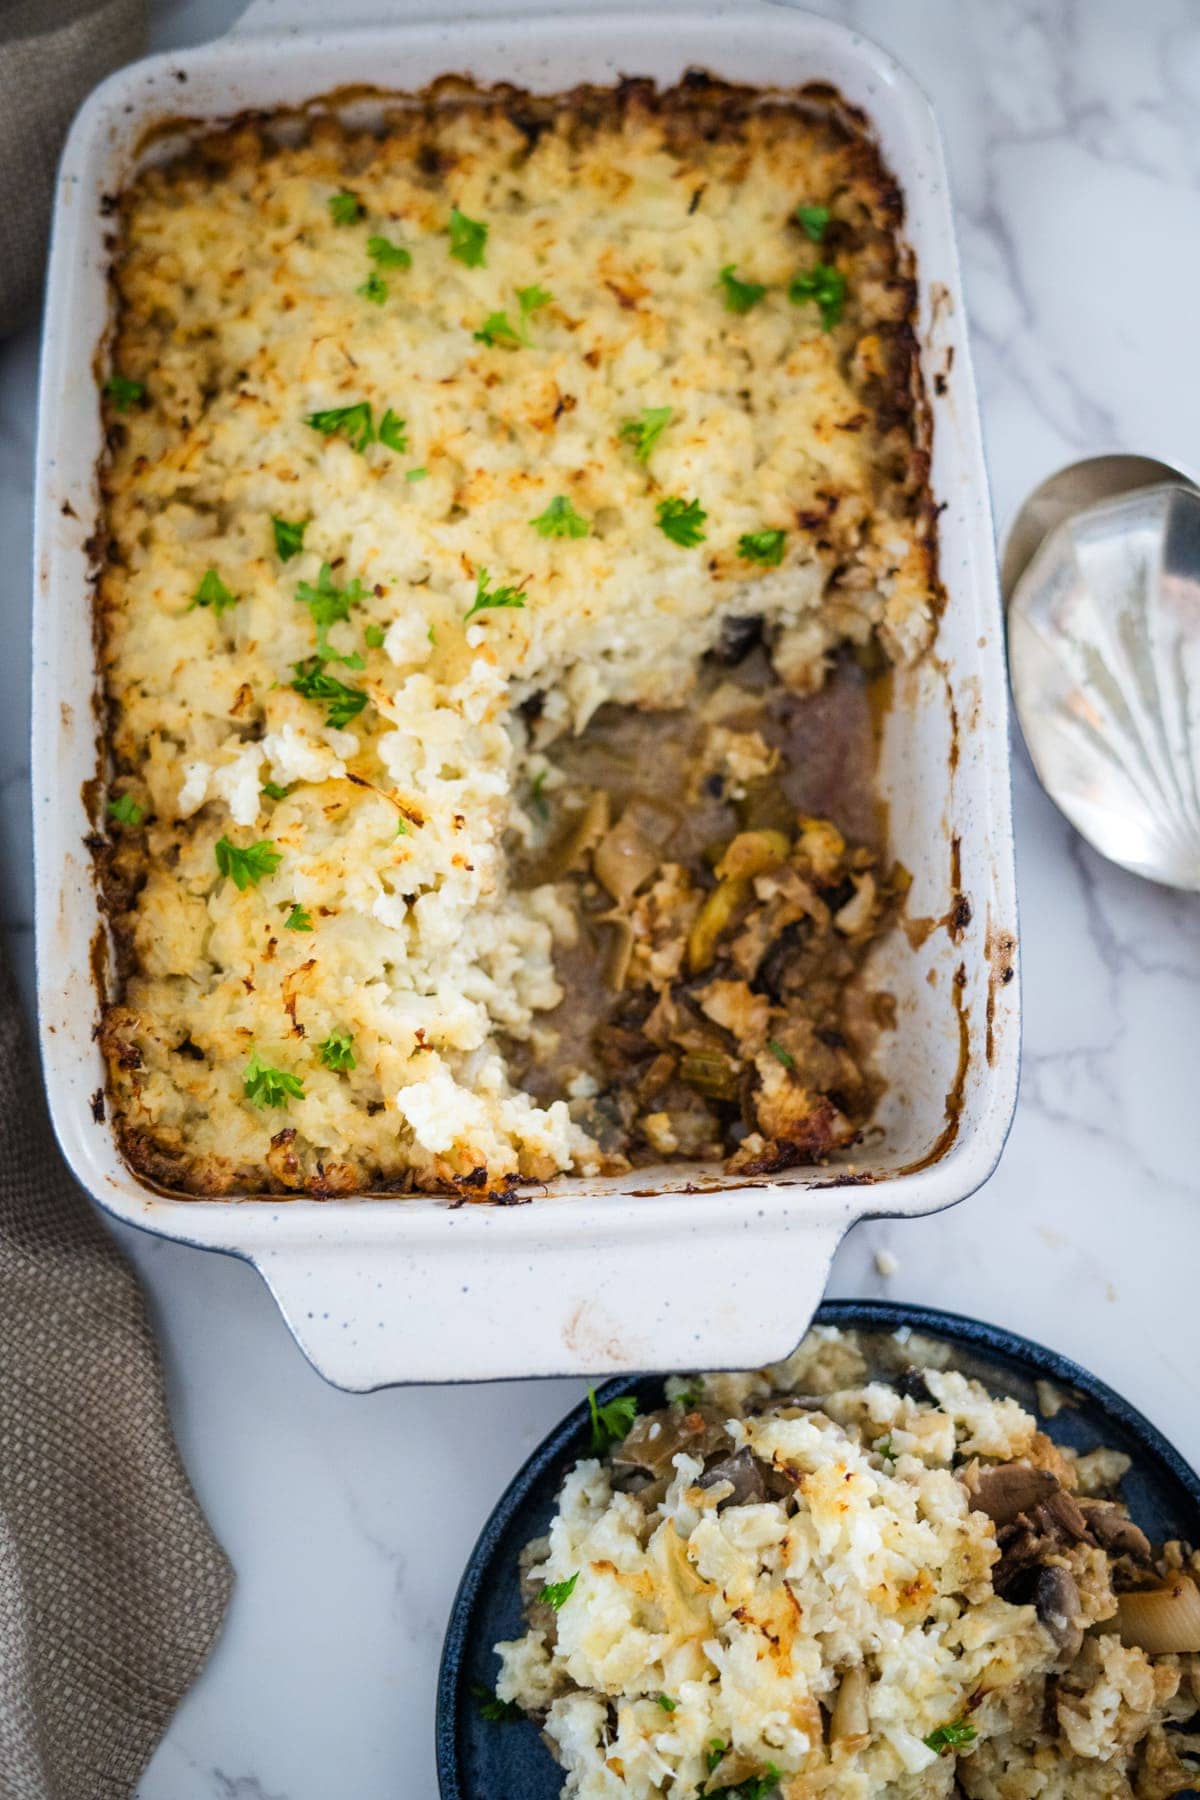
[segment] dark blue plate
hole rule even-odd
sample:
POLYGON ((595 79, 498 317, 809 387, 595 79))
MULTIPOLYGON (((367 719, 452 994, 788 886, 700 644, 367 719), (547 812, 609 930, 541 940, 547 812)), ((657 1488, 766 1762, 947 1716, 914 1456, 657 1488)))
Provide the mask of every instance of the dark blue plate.
MULTIPOLYGON (((482 1718, 471 1684, 493 1688, 498 1664, 491 1645, 523 1631, 518 1583, 518 1555, 528 1541, 546 1531, 563 1473, 581 1456, 591 1453, 587 1404, 577 1407, 530 1457, 496 1507, 473 1552, 452 1608, 440 1669, 436 1726, 436 1754, 441 1800, 559 1800, 563 1776, 530 1721, 491 1723, 482 1718)), ((952 1342, 956 1366, 1037 1413, 1035 1381, 1048 1378, 1073 1402, 1042 1426, 1054 1440, 1083 1451, 1101 1444, 1128 1453, 1133 1462, 1122 1489, 1134 1518, 1155 1542, 1174 1537, 1200 1543, 1200 1480, 1159 1432, 1119 1395, 1066 1358, 998 1327, 932 1309, 872 1301, 831 1301, 820 1306, 815 1322, 879 1332, 907 1326, 952 1342)), ((662 1405, 662 1377, 611 1380, 597 1392, 602 1403, 620 1393, 635 1393, 644 1411, 662 1405)))

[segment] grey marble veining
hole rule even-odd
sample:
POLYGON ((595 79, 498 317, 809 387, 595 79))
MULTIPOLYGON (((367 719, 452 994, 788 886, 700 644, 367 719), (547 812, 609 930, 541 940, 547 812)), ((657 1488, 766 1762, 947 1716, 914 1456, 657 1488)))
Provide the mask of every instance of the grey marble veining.
MULTIPOLYGON (((226 1633, 144 1778, 140 1800, 434 1800, 432 1702, 442 1624, 474 1536, 507 1478, 578 1391, 561 1381, 345 1396, 326 1388, 303 1363, 256 1275, 238 1263, 123 1232, 152 1298, 180 1440, 202 1500, 240 1573, 226 1633)), ((1200 263, 1200 9, 1188 0, 832 0, 813 9, 845 20, 891 48, 931 95, 948 143, 997 516, 1004 523, 1028 488, 1065 459, 1121 446, 1200 466, 1200 360, 1194 323, 1200 263)), ((1200 1064, 1200 906, 1102 865, 1048 805, 1018 749, 1016 799, 1025 981, 1025 1073, 1017 1122, 1001 1169, 977 1198, 936 1219, 860 1227, 837 1258, 834 1292, 895 1294, 989 1317, 1056 1345, 1123 1390, 1200 1462, 1194 1280, 1200 1217, 1195 1071, 1200 1064), (884 1279, 874 1258, 886 1249, 899 1266, 884 1279)), ((27 753, 29 489, 37 332, 33 328, 0 352, 0 540, 4 554, 4 653, 0 658, 0 913, 26 992, 32 993, 27 753)), ((154 14, 157 47, 180 46, 228 28, 237 0, 168 0, 154 14)))

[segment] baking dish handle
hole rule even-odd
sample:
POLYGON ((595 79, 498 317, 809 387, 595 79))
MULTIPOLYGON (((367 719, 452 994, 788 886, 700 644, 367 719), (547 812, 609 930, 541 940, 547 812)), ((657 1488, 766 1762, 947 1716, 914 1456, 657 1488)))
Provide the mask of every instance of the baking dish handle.
POLYGON ((456 1243, 453 1225, 463 1214, 446 1214, 448 1243, 412 1249, 391 1241, 261 1247, 253 1256, 299 1346, 317 1371, 337 1388, 363 1392, 390 1385, 574 1374, 592 1376, 711 1367, 718 1344, 723 1367, 754 1367, 784 1357, 798 1344, 823 1294, 832 1258, 847 1219, 805 1218, 799 1206, 795 1213, 750 1221, 741 1255, 732 1250, 727 1230, 699 1232, 682 1222, 678 1233, 648 1241, 599 1243, 522 1231, 504 1238, 513 1215, 497 1208, 470 1246, 456 1243), (448 1334, 445 1320, 453 1315, 461 1324, 448 1334))

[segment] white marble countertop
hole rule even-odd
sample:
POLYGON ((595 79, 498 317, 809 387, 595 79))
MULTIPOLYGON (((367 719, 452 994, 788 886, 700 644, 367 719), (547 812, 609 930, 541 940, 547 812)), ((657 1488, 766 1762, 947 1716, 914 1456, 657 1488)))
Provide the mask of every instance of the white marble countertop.
MULTIPOLYGON (((580 1390, 572 1381, 393 1391, 355 1398, 328 1389, 302 1360, 259 1278, 242 1263, 121 1231, 146 1283, 165 1354, 177 1432, 200 1497, 239 1574, 224 1636, 143 1779, 140 1800, 434 1800, 432 1721, 437 1662, 447 1609, 477 1531, 510 1474, 580 1390)), ((1200 268, 1200 11, 1191 0, 814 0, 814 9, 856 24, 903 60, 933 98, 948 143, 997 516, 1001 527, 1027 488, 1061 462, 1118 446, 1200 465, 1200 362, 1195 324, 1200 268)), ((1025 1063, 1018 1119, 1001 1168, 982 1194, 940 1218, 859 1226, 838 1255, 831 1291, 925 1300, 991 1319, 1055 1345, 1121 1389, 1200 1463, 1196 1274, 1199 1219, 1200 905, 1111 870, 1084 848, 1040 793, 1018 746, 1015 785, 1024 957, 1025 1063), (887 1248, 899 1266, 885 1281, 874 1258, 887 1248)), ((0 660, 0 912, 27 996, 32 990, 28 753, 28 555, 36 328, 0 349, 0 533, 8 574, 6 655, 0 660)), ((229 27, 239 0, 156 0, 155 47, 197 42, 229 27)))

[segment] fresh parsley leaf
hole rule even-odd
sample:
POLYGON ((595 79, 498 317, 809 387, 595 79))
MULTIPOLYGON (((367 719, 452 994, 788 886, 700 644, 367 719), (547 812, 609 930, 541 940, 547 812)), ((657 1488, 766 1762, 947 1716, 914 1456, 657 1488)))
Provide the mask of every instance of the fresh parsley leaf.
POLYGON ((811 242, 819 244, 823 239, 830 217, 830 210, 827 206, 799 204, 795 209, 794 216, 811 242))
POLYGON ((219 617, 223 612, 236 604, 238 597, 231 592, 221 580, 215 567, 210 567, 203 576, 192 598, 189 609, 211 607, 215 615, 219 617))
POLYGON ((795 1058, 777 1039, 769 1039, 767 1046, 770 1052, 785 1069, 792 1070, 795 1066, 795 1058))
POLYGON ((319 1056, 324 1066, 336 1072, 352 1071, 357 1065, 353 1050, 353 1039, 351 1033, 344 1031, 334 1031, 317 1046, 319 1056))
POLYGON ((673 415, 673 407, 645 408, 639 417, 625 420, 620 427, 618 434, 621 440, 631 444, 639 461, 646 462, 673 415))
POLYGON ((108 802, 107 813, 109 818, 122 825, 136 827, 141 823, 145 815, 142 807, 130 794, 124 793, 108 802))
POLYGON ((659 502, 656 509, 657 523, 667 537, 682 547, 693 547, 705 541, 706 534, 701 528, 707 516, 699 501, 694 499, 689 501, 673 497, 659 502))
POLYGON ((118 373, 113 373, 105 384, 105 389, 117 411, 123 413, 128 411, 136 403, 141 401, 146 395, 146 388, 144 384, 118 373))
POLYGON ((589 522, 578 513, 568 497, 560 495, 552 499, 543 513, 530 521, 541 536, 548 538, 552 537, 581 538, 586 537, 590 530, 589 522))
POLYGON ((245 1097, 262 1107, 278 1108, 286 1105, 289 1098, 304 1099, 304 1088, 301 1079, 294 1074, 263 1065, 256 1050, 252 1053, 244 1074, 243 1089, 245 1097))
POLYGON ((923 1741, 928 1748, 940 1756, 944 1755, 949 1751, 968 1745, 974 1741, 977 1735, 976 1729, 970 1723, 960 1720, 951 1722, 935 1730, 925 1737, 923 1741))
POLYGON ((781 1771, 773 1764, 768 1764, 763 1773, 735 1785, 707 1791, 706 1800, 768 1800, 776 1793, 782 1778, 781 1771))
POLYGON ((486 246, 489 228, 487 224, 471 219, 455 207, 451 210, 449 226, 450 255, 468 267, 484 266, 486 261, 486 246))
POLYGON ((370 648, 382 648, 386 637, 386 629, 379 624, 370 624, 365 628, 364 635, 365 641, 370 648))
POLYGON ((525 608, 525 599, 520 587, 505 585, 491 592, 488 587, 488 572, 485 567, 478 572, 476 596, 470 609, 464 616, 464 624, 481 611, 492 609, 525 608))
POLYGON ((371 405, 364 400, 344 407, 320 410, 307 416, 307 424, 325 436, 341 435, 361 455, 375 438, 371 405))
POLYGON ((789 300, 796 305, 811 300, 816 302, 820 313, 822 328, 827 331, 833 328, 841 318, 847 290, 846 278, 836 269, 829 265, 818 262, 811 270, 799 273, 793 277, 788 289, 789 300))
POLYGON ((309 932, 313 930, 312 918, 307 910, 297 902, 292 907, 284 924, 284 929, 300 932, 309 932))
POLYGON ((317 654, 293 665, 292 689, 303 696, 327 705, 326 724, 332 728, 343 729, 365 708, 368 697, 364 691, 346 685, 327 673, 323 659, 317 654))
POLYGON ((331 565, 326 562, 321 565, 317 586, 307 582, 298 583, 295 598, 309 608, 317 629, 317 655, 324 661, 338 661, 361 667, 361 659, 340 656, 328 642, 327 633, 332 624, 349 620, 351 606, 362 601, 366 596, 361 582, 356 578, 340 589, 333 581, 331 565))
POLYGON ((716 1769, 728 1749, 727 1742, 716 1737, 708 1745, 705 1752, 705 1763, 707 1771, 711 1773, 716 1769))
POLYGON ((405 480, 409 482, 417 482, 426 479, 429 472, 427 468, 423 467, 417 467, 406 472, 405 480))
POLYGON ((382 235, 372 235, 367 238, 367 255, 382 268, 395 268, 406 269, 412 266, 412 256, 408 249, 392 242, 382 235))
POLYGON ((404 453, 409 447, 405 430, 406 420, 400 417, 389 407, 385 412, 379 426, 378 434, 380 442, 390 449, 398 453, 404 453))
POLYGON ((635 1396, 620 1396, 602 1406, 598 1405, 594 1390, 589 1387, 588 1396, 592 1436, 592 1447, 594 1454, 601 1455, 613 1444, 626 1438, 638 1413, 638 1402, 635 1396))
POLYGON ((245 848, 238 847, 224 836, 214 846, 215 859, 220 874, 233 880, 239 891, 244 892, 249 886, 257 886, 264 876, 273 873, 283 859, 271 840, 261 840, 245 848))
POLYGON ((787 535, 785 530, 776 528, 740 535, 738 542, 738 554, 742 559, 765 566, 776 567, 781 563, 787 535))
POLYGON ((521 348, 524 342, 522 335, 510 322, 506 312, 497 311, 490 314, 479 329, 473 333, 474 339, 481 341, 492 347, 521 348))
POLYGON ((265 782, 261 791, 271 799, 278 802, 286 798, 291 793, 291 785, 283 785, 272 782, 265 782))
POLYGON ((372 271, 365 280, 356 290, 359 295, 375 305, 382 305, 387 300, 389 292, 387 283, 377 271, 372 271))
POLYGON ((574 1590, 578 1579, 578 1570, 565 1580, 557 1583, 551 1583, 544 1585, 538 1597, 551 1606, 556 1612, 560 1610, 574 1590))
POLYGON ((365 208, 359 198, 350 191, 344 190, 330 196, 328 200, 328 208, 334 223, 341 225, 355 224, 365 215, 365 208))
POLYGON ((271 518, 276 552, 282 562, 286 563, 303 550, 304 537, 309 520, 290 522, 272 514, 271 518))
POLYGON ((553 295, 539 285, 535 284, 517 290, 518 300, 522 317, 526 319, 538 310, 553 302, 553 295))
POLYGON ((677 1702, 666 1694, 660 1693, 657 1697, 657 1703, 660 1708, 669 1713, 673 1713, 677 1708, 677 1702))
POLYGON ((471 1682, 470 1691, 479 1704, 479 1709, 482 1717, 489 1722, 505 1722, 520 1719, 526 1716, 523 1709, 515 1702, 502 1700, 490 1689, 480 1682, 471 1682))
POLYGON ((720 270, 719 283, 724 291, 725 309, 738 315, 747 313, 765 297, 767 290, 765 284, 740 280, 735 274, 735 265, 729 263, 720 270))

